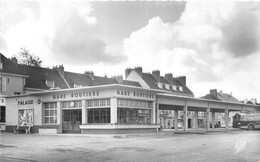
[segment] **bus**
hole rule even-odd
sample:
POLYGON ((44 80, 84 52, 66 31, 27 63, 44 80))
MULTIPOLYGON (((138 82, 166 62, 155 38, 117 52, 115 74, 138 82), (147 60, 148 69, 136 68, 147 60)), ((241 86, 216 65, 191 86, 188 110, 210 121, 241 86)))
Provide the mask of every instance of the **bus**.
POLYGON ((260 129, 260 114, 237 114, 239 113, 235 114, 234 118, 233 119, 233 127, 236 128, 245 129, 249 130, 260 129))

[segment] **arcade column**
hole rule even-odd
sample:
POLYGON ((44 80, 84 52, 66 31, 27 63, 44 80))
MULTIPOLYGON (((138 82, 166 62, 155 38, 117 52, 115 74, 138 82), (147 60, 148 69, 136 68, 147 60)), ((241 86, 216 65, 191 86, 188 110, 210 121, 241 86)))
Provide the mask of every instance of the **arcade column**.
POLYGON ((110 106, 111 104, 110 111, 110 123, 113 124, 117 123, 117 98, 111 98, 110 101, 110 106))
POLYGON ((86 100, 82 100, 82 124, 87 124, 88 118, 87 120, 88 114, 87 113, 86 102, 87 104, 86 100))
POLYGON ((212 115, 212 128, 215 128, 215 112, 213 110, 212 115))
POLYGON ((188 124, 187 123, 187 112, 188 110, 187 101, 185 101, 185 106, 183 108, 183 115, 184 127, 184 131, 188 130, 187 129, 188 124))
POLYGON ((178 131, 178 110, 174 110, 174 125, 175 131, 178 131))
POLYGON ((198 130, 198 111, 196 109, 194 113, 195 123, 195 130, 198 130))
POLYGON ((229 120, 229 115, 228 108, 228 104, 225 110, 225 131, 228 132, 229 120))
POLYGON ((59 128, 57 133, 60 134, 62 133, 62 115, 61 102, 57 102, 57 124, 59 124, 59 128))
POLYGON ((210 107, 208 106, 206 110, 206 127, 208 131, 210 128, 210 107))

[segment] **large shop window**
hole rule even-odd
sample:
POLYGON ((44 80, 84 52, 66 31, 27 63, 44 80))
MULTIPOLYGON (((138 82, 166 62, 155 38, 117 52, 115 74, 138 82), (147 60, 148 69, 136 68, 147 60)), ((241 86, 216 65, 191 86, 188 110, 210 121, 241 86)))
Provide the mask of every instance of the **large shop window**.
POLYGON ((86 110, 88 111, 88 123, 110 123, 110 108, 102 108, 100 109, 90 109, 86 110))
POLYGON ((122 108, 118 108, 117 113, 117 122, 120 124, 151 124, 151 110, 142 109, 138 109, 122 108))
POLYGON ((53 124, 57 123, 57 102, 49 102, 51 103, 46 103, 42 104, 44 105, 44 122, 47 124, 53 124))
POLYGON ((88 103, 86 103, 87 107, 103 107, 110 106, 110 99, 96 99, 94 100, 89 100, 85 101, 88 103))

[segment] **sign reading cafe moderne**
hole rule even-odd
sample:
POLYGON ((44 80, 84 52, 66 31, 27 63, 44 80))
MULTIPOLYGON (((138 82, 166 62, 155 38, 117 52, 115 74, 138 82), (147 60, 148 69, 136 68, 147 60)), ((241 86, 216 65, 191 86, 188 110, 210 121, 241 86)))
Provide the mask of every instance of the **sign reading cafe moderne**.
POLYGON ((77 92, 69 94, 55 94, 51 97, 54 99, 66 99, 67 95, 71 98, 75 98, 88 97, 92 97, 99 96, 99 91, 90 91, 86 92, 77 92))

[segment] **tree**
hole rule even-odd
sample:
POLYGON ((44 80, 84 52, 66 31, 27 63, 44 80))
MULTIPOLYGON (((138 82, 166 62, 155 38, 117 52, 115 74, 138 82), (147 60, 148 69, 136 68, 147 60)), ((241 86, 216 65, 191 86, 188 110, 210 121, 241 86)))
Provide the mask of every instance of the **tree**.
POLYGON ((32 66, 41 67, 42 60, 37 56, 33 55, 35 54, 30 53, 30 51, 24 48, 21 48, 21 52, 17 53, 19 54, 15 56, 15 54, 11 59, 11 60, 15 60, 20 64, 28 65, 32 66))

